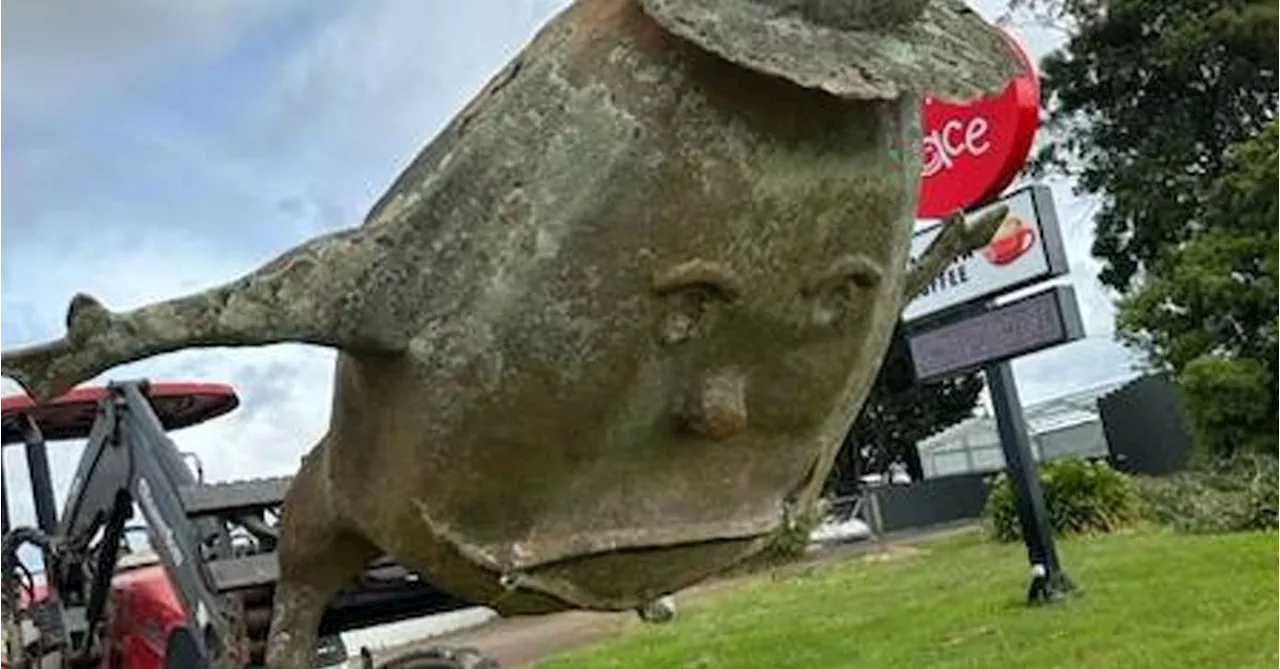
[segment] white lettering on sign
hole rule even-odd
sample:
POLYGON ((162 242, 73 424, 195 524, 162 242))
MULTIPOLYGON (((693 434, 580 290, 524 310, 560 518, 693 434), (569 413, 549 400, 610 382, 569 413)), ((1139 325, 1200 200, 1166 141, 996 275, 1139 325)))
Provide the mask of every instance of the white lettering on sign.
POLYGON ((981 156, 991 148, 991 141, 986 137, 991 125, 984 116, 975 116, 966 123, 957 119, 949 120, 924 137, 924 149, 925 161, 923 177, 927 178, 953 167, 957 159, 964 155, 981 156))
POLYGON ((924 297, 967 283, 969 279, 966 262, 974 255, 970 252, 960 256, 931 282, 921 290, 917 297, 924 297))

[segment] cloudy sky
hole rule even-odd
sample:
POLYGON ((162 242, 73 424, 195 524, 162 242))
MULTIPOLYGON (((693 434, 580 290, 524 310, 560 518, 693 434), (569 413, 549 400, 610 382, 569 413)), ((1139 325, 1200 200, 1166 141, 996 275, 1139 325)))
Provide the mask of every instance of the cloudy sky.
MULTIPOLYGON (((90 292, 114 309, 126 309, 230 280, 314 233, 355 224, 407 161, 566 0, 475 0, 448 4, 415 0, 246 0, 73 2, 69 0, 21 0, 5 4, 1 38, 3 179, 0 279, 0 343, 6 348, 61 336, 67 300, 77 291, 90 292)), ((242 395, 243 407, 230 416, 174 434, 181 447, 199 454, 210 479, 289 474, 321 433, 327 420, 333 355, 323 350, 298 346, 180 352, 111 371, 109 376, 232 382, 242 395)), ((1127 375, 1130 356, 1113 341, 1111 299, 1100 290, 1089 254, 1092 202, 1072 196, 1068 184, 1053 184, 1088 332, 1086 340, 1017 361, 1015 369, 1024 400, 1034 401, 1127 375)), ((53 454, 60 487, 68 481, 79 447, 73 443, 53 454)), ((1038 57, 1055 46, 1054 34, 1027 29, 1020 32, 1038 57)), ((7 474, 14 503, 28 496, 20 469, 7 474)), ((981 0, 976 7, 991 19, 1002 10, 1000 0, 981 0)), ((5 453, 5 465, 23 466, 19 452, 5 453)))

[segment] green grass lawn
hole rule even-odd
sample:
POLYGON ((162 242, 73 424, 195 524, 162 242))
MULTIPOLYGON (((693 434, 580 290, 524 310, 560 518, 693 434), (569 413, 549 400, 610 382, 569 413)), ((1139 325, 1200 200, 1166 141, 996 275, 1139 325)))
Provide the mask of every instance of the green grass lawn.
POLYGON ((538 669, 752 669, 1022 667, 1151 668, 1155 669, 1277 667, 1277 536, 1275 532, 1209 536, 1145 532, 1061 541, 1058 547, 1068 574, 1081 586, 1079 594, 1050 607, 1028 608, 1023 599, 1029 573, 1021 546, 993 545, 974 533, 918 545, 919 552, 879 561, 860 558, 809 565, 795 565, 747 580, 741 587, 683 603, 677 619, 666 626, 631 625, 615 640, 545 660, 538 669))

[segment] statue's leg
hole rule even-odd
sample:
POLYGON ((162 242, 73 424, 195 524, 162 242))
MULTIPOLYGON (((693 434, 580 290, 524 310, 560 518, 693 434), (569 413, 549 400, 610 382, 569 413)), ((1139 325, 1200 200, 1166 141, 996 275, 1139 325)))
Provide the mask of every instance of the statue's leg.
POLYGON ((323 442, 304 461, 299 473, 293 480, 285 497, 280 528, 281 539, 278 550, 280 576, 274 596, 272 617, 267 646, 266 664, 269 669, 314 669, 319 623, 328 603, 342 588, 351 583, 380 551, 365 539, 347 529, 345 523, 333 512, 323 472, 323 442))
POLYGON ((163 353, 194 347, 255 346, 286 342, 310 343, 355 352, 394 352, 404 349, 406 337, 401 326, 389 315, 388 278, 379 272, 389 245, 366 227, 334 233, 308 241, 238 280, 202 292, 152 304, 128 312, 112 313, 90 296, 78 295, 70 303, 65 338, 2 353, 3 374, 22 385, 37 401, 46 401, 113 367, 163 353))
POLYGON ((1009 211, 1005 204, 992 209, 972 221, 967 220, 963 211, 957 211, 945 218, 940 231, 908 273, 903 293, 903 306, 908 303, 936 278, 960 255, 985 246, 991 239, 1009 211))

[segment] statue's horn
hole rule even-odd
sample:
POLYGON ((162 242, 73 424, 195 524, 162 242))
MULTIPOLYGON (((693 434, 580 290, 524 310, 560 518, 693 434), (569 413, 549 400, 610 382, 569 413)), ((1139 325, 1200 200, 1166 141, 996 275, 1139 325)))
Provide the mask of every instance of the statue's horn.
POLYGON ((886 100, 924 93, 951 100, 963 100, 999 92, 1023 68, 1021 61, 1000 30, 986 22, 962 0, 639 0, 645 11, 667 30, 732 63, 847 99, 886 100))

